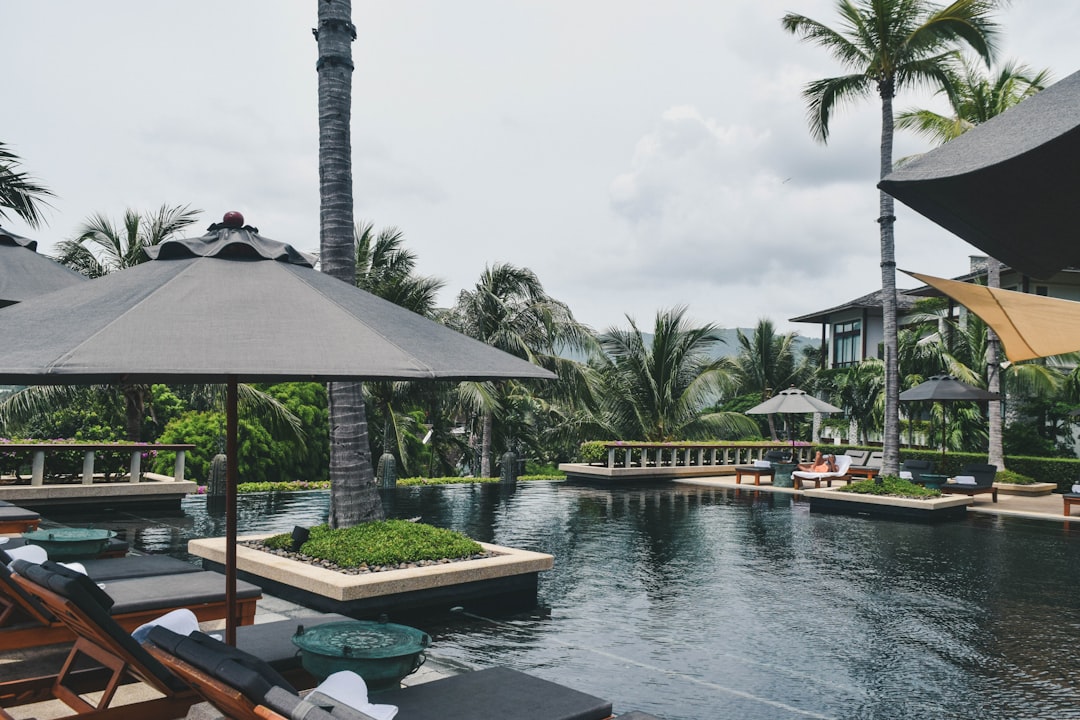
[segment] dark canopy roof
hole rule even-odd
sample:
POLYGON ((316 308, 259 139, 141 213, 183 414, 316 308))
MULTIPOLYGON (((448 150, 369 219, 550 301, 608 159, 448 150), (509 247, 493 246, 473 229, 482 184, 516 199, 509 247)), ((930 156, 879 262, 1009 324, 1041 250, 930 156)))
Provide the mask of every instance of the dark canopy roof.
POLYGON ((37 242, 15 234, 0 227, 0 307, 59 289, 74 285, 86 280, 86 278, 49 258, 36 252, 37 242))
POLYGON ((1080 227, 1073 215, 1080 185, 1080 73, 1075 73, 951 141, 899 167, 879 183, 881 189, 978 248, 1026 274, 1042 279, 1065 266, 1080 265, 1080 227))
POLYGON ((155 260, 0 310, 0 382, 18 384, 112 382, 223 382, 231 376, 245 382, 296 380, 401 379, 492 379, 516 377, 554 377, 548 371, 472 339, 312 268, 310 258, 286 245, 262 238, 251 228, 212 226, 212 231, 201 238, 162 244, 155 260))

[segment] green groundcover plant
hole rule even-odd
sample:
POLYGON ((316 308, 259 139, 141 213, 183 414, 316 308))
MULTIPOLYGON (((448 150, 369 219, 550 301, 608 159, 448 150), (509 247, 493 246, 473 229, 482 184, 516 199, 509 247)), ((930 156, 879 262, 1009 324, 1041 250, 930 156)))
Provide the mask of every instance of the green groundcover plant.
POLYGON ((922 499, 938 497, 942 495, 941 490, 929 489, 896 476, 884 475, 879 478, 880 482, 873 479, 855 482, 843 487, 836 488, 841 492, 922 499))
MULTIPOLYGON (((331 529, 327 524, 311 528, 309 538, 299 550, 302 554, 346 568, 393 565, 429 560, 433 561, 465 558, 485 552, 482 546, 461 533, 424 524, 403 520, 371 521, 347 528, 331 529)), ((265 544, 271 548, 288 549, 291 545, 291 534, 282 534, 266 539, 265 544)))

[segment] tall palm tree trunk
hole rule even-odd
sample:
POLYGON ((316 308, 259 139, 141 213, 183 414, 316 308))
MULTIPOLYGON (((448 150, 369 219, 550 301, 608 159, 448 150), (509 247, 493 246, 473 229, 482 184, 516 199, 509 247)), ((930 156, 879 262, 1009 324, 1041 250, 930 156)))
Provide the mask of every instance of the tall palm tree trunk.
MULTIPOLYGON (((998 470, 1006 469, 1003 450, 1003 400, 988 402, 988 463, 997 466, 998 470)), ((988 392, 1001 393, 1000 343, 998 337, 991 328, 987 325, 987 338, 986 359, 988 374, 988 392)), ((987 286, 991 288, 1000 288, 1000 264, 995 258, 989 258, 987 268, 987 286)))
MULTIPOLYGON (((899 391, 897 315, 896 269, 894 245, 894 229, 895 219, 893 197, 879 190, 879 213, 880 238, 885 377, 885 395, 882 474, 896 474, 899 469, 899 391)), ((894 124, 892 100, 894 91, 893 82, 883 82, 880 86, 880 94, 882 101, 882 121, 880 159, 880 172, 882 179, 892 171, 894 124)))
MULTIPOLYGON (((355 38, 355 28, 351 22, 351 0, 318 0, 318 53, 320 218, 320 263, 323 271, 351 285, 355 283, 355 255, 353 235, 353 198, 350 136, 352 63, 351 43, 355 38)), ((368 445, 367 422, 360 383, 330 383, 328 388, 331 438, 329 475, 331 483, 331 499, 329 521, 330 527, 344 527, 383 517, 368 445)))

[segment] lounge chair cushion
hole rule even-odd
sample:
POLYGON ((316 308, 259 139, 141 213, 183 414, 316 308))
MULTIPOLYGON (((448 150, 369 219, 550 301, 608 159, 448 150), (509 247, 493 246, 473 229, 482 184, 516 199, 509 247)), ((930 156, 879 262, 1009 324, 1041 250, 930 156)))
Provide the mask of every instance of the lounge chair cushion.
POLYGON ((96 558, 79 561, 84 567, 91 578, 98 582, 168 575, 202 572, 200 567, 173 557, 162 555, 131 555, 123 558, 96 558))
MULTIPOLYGON (((197 571, 192 573, 116 580, 104 583, 106 592, 114 598, 113 614, 122 614, 182 606, 192 606, 205 603, 221 602, 225 588, 225 579, 222 574, 209 571, 197 571)), ((256 586, 238 579, 236 586, 238 599, 259 597, 262 591, 256 586)))
POLYGON ((78 578, 72 578, 44 567, 16 559, 13 569, 21 576, 67 599, 78 608, 115 643, 137 661, 142 671, 152 673, 157 680, 165 686, 178 692, 187 690, 186 684, 170 672, 131 638, 130 634, 118 625, 104 608, 86 590, 87 584, 97 587, 89 578, 77 573, 78 578))
POLYGON ((445 678, 404 688, 384 691, 377 695, 378 702, 399 706, 398 720, 553 720, 602 720, 612 715, 611 703, 579 691, 507 668, 495 667, 445 678))
POLYGON ((291 639, 299 625, 309 628, 328 622, 338 622, 347 621, 351 618, 336 614, 328 614, 237 627, 237 647, 244 651, 262 659, 279 672, 283 672, 301 667, 301 658, 297 646, 293 644, 291 639))
POLYGON ((40 514, 36 512, 12 505, 0 506, 0 522, 5 521, 19 521, 23 520, 28 521, 40 520, 40 514))
POLYGON ((37 568, 49 571, 49 576, 39 575, 33 578, 35 582, 54 591, 66 597, 71 598, 75 588, 107 612, 113 607, 114 601, 96 582, 84 574, 72 569, 51 561, 46 561, 37 568), (38 577, 46 579, 46 582, 41 582, 38 577))
POLYGON ((261 659, 238 648, 230 646, 204 633, 196 631, 186 637, 164 627, 152 627, 147 637, 154 644, 238 690, 255 703, 261 702, 270 688, 276 686, 285 688, 295 694, 296 690, 275 670, 261 659))

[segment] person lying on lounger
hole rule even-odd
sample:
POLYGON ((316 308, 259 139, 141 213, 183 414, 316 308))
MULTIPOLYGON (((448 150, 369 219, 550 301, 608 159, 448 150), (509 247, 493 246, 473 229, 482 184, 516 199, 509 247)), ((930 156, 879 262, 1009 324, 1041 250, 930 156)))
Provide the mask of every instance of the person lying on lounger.
POLYGON ((813 461, 809 463, 800 463, 797 470, 809 472, 821 473, 836 472, 835 455, 824 455, 818 450, 813 461))

